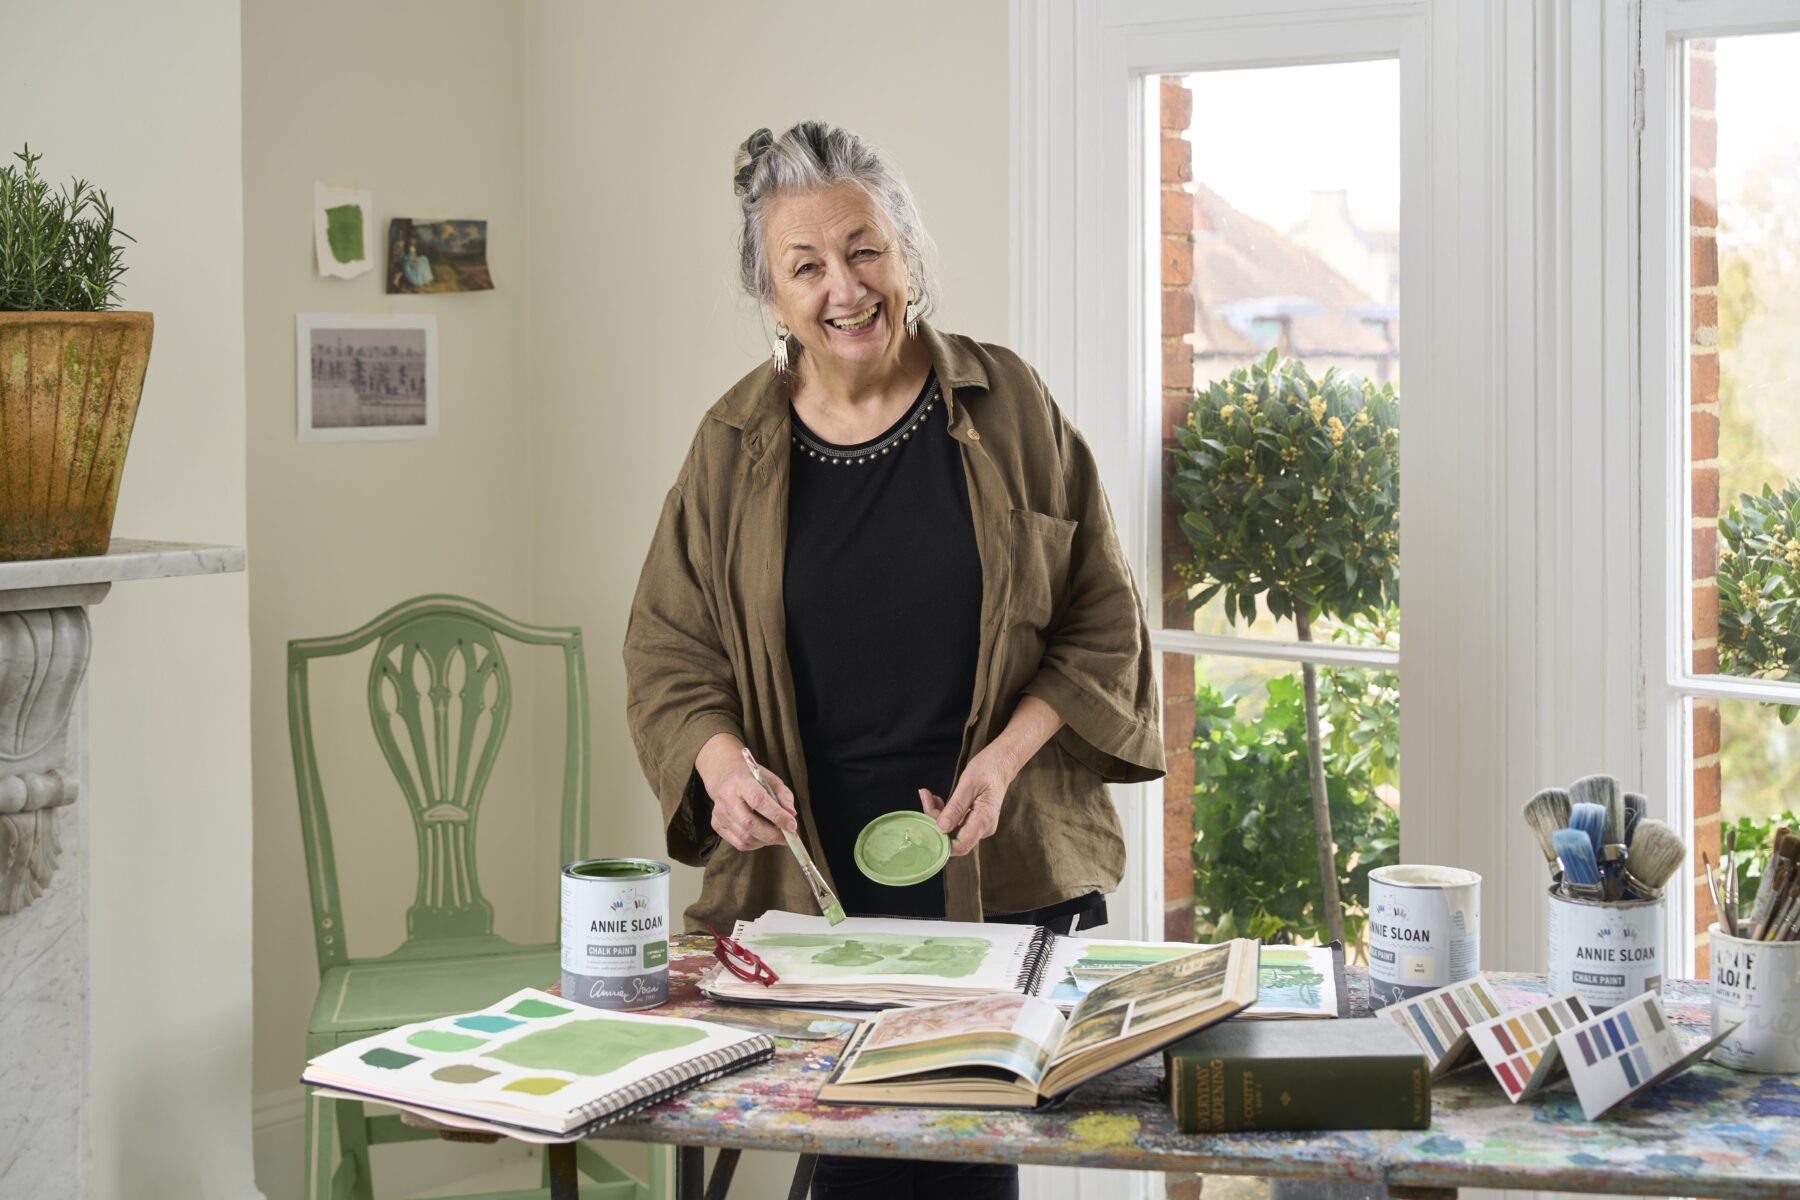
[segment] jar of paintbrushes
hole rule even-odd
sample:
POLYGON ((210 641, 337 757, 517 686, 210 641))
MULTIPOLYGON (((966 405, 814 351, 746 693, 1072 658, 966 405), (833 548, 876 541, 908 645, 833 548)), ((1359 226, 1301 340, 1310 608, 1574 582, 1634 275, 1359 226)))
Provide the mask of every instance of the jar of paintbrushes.
POLYGON ((1800 1072, 1800 836, 1784 828, 1776 831, 1759 889, 1748 912, 1740 911, 1736 847, 1728 844, 1722 881, 1706 863, 1719 920, 1709 928, 1712 1027, 1715 1034, 1735 1025, 1736 1029, 1712 1052, 1713 1060, 1740 1070, 1783 1073, 1800 1072))
POLYGON ((1686 845, 1668 824, 1645 816, 1645 797, 1623 791, 1615 777, 1591 774, 1567 788, 1541 790, 1524 808, 1524 817, 1544 855, 1551 877, 1548 932, 1549 994, 1576 991, 1594 1011, 1606 1010, 1644 991, 1660 991, 1665 961, 1664 888, 1686 855, 1686 845))

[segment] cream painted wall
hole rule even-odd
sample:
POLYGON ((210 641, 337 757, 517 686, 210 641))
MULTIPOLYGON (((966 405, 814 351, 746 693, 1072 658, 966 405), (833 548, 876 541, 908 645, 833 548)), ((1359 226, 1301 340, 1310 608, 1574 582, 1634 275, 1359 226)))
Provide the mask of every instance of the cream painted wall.
MULTIPOLYGON (((768 352, 760 314, 736 289, 732 160, 737 145, 760 124, 779 129, 815 115, 855 129, 882 145, 905 170, 941 253, 939 327, 1004 341, 1008 307, 1008 41, 1006 4, 932 0, 877 11, 824 3, 598 6, 579 0, 543 0, 527 8, 526 124, 533 316, 529 332, 535 411, 532 446, 537 588, 544 609, 571 613, 590 633, 597 852, 663 854, 657 807, 639 771, 625 724, 619 651, 633 589, 657 512, 705 409, 768 352)), ((683 869, 677 903, 691 901, 698 877, 683 869)))
MULTIPOLYGON (((251 856, 248 615, 244 575, 119 584, 92 613, 93 655, 88 679, 91 749, 87 815, 91 833, 92 1093, 92 1196, 242 1198, 253 1194, 249 1111, 251 1031, 251 856)), ((152 6, 66 0, 57 4, 8 7, 8 66, 0 75, 0 122, 7 154, 26 141, 47 155, 40 168, 59 181, 77 173, 105 187, 135 245, 127 249, 123 306, 157 315, 152 358, 117 505, 116 536, 243 544, 245 503, 238 4, 233 0, 172 0, 152 6)))
MULTIPOLYGON (((624 721, 620 647, 632 592, 658 509, 704 410, 768 352, 758 313, 735 289, 733 150, 753 129, 817 117, 848 126, 880 143, 905 170, 942 255, 940 327, 1004 341, 1008 306, 1008 9, 996 0, 924 0, 872 9, 833 3, 597 5, 581 0, 540 0, 526 8, 526 112, 534 405, 532 465, 538 600, 543 610, 567 613, 588 630, 593 701, 596 853, 663 854, 657 806, 640 774, 624 721)), ((734 1185, 748 1195, 782 1195, 792 1159, 753 1154, 734 1185)), ((684 907, 697 891, 697 873, 679 867, 673 903, 684 907)))
MULTIPOLYGON (((529 430, 534 416, 525 352, 529 300, 524 199, 522 9, 492 0, 401 0, 380 4, 248 0, 243 4, 245 297, 248 374, 249 550, 258 567, 251 584, 255 796, 255 1072, 258 1182, 272 1200, 300 1194, 301 1071, 306 1019, 318 982, 287 726, 284 653, 287 639, 348 631, 409 596, 445 590, 484 601, 522 619, 567 623, 533 601, 529 430), (439 322, 441 432, 432 440, 303 446, 295 438, 295 313, 305 311, 433 313, 439 322), (494 292, 387 297, 379 269, 349 282, 316 276, 310 218, 314 181, 371 189, 379 229, 393 216, 487 218, 494 292)), ((416 879, 410 827, 401 796, 372 740, 364 696, 368 653, 314 674, 315 723, 353 954, 383 953, 400 942, 416 879)), ((544 659, 507 648, 521 696, 482 814, 478 867, 502 933, 526 942, 555 938, 554 835, 559 770, 553 764, 540 791, 529 737, 536 715, 532 683, 544 659)), ((409 1194, 507 1157, 504 1149, 415 1144, 378 1150, 375 1167, 381 1195, 409 1194)))
MULTIPOLYGON (((285 724, 284 647, 287 638, 349 628, 391 601, 428 588, 467 591, 530 619, 583 625, 591 653, 595 852, 661 854, 660 830, 624 730, 618 653, 627 607, 655 512, 703 409, 765 352, 756 312, 732 290, 731 152, 750 129, 821 114, 877 137, 908 171, 943 253, 944 326, 1002 338, 1007 309, 1007 8, 930 1, 875 19, 822 4, 784 5, 779 26, 760 8, 716 2, 670 9, 550 2, 293 6, 246 0, 243 23, 250 550, 261 568, 253 578, 258 1180, 273 1200, 292 1195, 298 1179, 298 1070, 304 1015, 316 983, 285 724), (438 312, 444 360, 443 433, 436 441, 383 446, 300 446, 293 440, 293 312, 390 309, 374 278, 342 283, 314 278, 306 223, 313 179, 373 189, 379 215, 487 216, 499 291, 489 296, 395 298, 392 310, 438 312), (356 38, 339 39, 337 17, 355 22, 356 38), (313 63, 332 62, 329 86, 313 63)), ((539 877, 524 864, 554 833, 520 826, 482 862, 485 884, 530 892, 539 877)), ((337 772, 373 805, 391 804, 379 760, 345 755, 337 772)), ((478 1162, 429 1145, 399 1169, 417 1187, 478 1162)), ((363 724, 354 671, 337 681, 348 701, 332 732, 354 738, 363 724)), ((411 874, 345 900, 351 910, 410 896, 411 874)), ((536 762, 550 764, 561 749, 554 731, 537 738, 536 762)), ((365 846, 405 829, 393 810, 365 846)), ((540 671, 528 691, 547 696, 552 680, 540 671)), ((683 872, 676 903, 691 897, 695 881, 683 872)), ((748 1174, 747 1195, 775 1190, 748 1174)))

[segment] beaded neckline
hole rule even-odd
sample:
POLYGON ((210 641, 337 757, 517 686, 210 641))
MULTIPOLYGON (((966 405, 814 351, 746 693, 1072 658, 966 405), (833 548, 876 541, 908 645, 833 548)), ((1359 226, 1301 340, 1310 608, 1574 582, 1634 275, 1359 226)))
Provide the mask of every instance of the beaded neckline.
POLYGON ((934 371, 911 410, 886 434, 872 442, 852 447, 835 446, 818 440, 794 416, 792 442, 798 452, 812 459, 834 465, 857 465, 874 461, 896 449, 921 427, 934 409, 942 392, 934 371))

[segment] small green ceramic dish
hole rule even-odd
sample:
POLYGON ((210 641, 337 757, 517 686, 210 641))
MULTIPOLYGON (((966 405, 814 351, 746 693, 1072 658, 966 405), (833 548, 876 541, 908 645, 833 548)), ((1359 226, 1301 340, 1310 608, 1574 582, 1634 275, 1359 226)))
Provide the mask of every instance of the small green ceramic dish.
POLYGON ((854 847, 856 865, 868 879, 884 885, 898 887, 920 883, 938 874, 948 861, 950 840, 938 830, 934 819, 921 811, 898 811, 883 815, 868 823, 860 833, 854 847))

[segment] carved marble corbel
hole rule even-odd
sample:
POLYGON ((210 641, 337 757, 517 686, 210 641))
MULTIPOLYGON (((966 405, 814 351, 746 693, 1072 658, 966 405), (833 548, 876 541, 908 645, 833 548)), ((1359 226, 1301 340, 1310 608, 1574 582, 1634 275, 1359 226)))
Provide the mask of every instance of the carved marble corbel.
POLYGON ((56 808, 75 802, 79 788, 79 769, 69 763, 70 719, 90 655, 90 629, 85 609, 78 606, 0 613, 0 914, 13 914, 42 896, 57 866, 60 853, 56 808))

